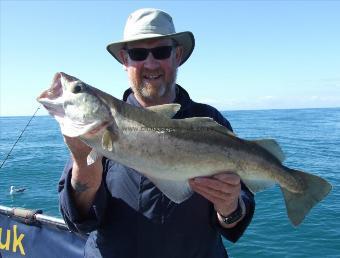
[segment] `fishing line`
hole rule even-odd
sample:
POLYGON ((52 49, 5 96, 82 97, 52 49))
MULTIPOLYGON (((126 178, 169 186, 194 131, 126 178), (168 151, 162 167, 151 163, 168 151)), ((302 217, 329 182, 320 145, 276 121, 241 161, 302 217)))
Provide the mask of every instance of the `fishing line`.
POLYGON ((41 105, 40 104, 24 128, 19 136, 15 142, 12 146, 10 150, 0 166, 0 170, 2 168, 6 161, 9 157, 14 148, 22 136, 26 129, 29 125, 32 120, 35 116, 39 109, 40 109, 41 105))

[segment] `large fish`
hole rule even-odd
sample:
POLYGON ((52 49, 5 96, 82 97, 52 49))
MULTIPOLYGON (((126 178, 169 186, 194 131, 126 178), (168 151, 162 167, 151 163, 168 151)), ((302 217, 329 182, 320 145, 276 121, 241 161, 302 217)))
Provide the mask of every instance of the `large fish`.
POLYGON ((210 118, 197 117, 182 119, 171 119, 180 108, 180 104, 169 104, 144 108, 135 107, 115 98, 108 94, 88 85, 80 80, 64 73, 57 73, 53 80, 52 86, 41 94, 37 99, 60 124, 61 131, 65 136, 78 137, 93 149, 88 158, 88 162, 92 162, 99 157, 103 156, 139 171, 151 180, 168 198, 177 203, 183 202, 193 194, 189 186, 188 179, 196 177, 213 175, 223 171, 232 171, 238 174, 247 187, 254 193, 267 188, 278 183, 284 195, 288 216, 294 226, 300 224, 310 209, 325 197, 331 189, 331 185, 325 180, 315 175, 288 168, 282 164, 284 156, 278 144, 273 140, 248 141, 237 137, 231 132, 210 118))

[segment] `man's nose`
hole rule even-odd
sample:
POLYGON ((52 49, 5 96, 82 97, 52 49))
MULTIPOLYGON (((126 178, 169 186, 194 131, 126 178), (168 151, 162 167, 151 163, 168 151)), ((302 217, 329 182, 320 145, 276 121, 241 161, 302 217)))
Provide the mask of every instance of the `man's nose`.
POLYGON ((151 69, 158 68, 160 65, 158 60, 154 58, 153 54, 150 51, 147 57, 144 62, 144 67, 147 68, 151 69))

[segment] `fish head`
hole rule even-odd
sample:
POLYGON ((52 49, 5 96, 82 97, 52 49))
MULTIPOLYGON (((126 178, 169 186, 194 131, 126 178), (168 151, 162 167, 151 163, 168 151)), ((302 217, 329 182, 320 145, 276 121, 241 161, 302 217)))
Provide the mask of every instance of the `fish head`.
POLYGON ((44 107, 59 123, 62 133, 67 136, 72 137, 95 135, 97 133, 108 126, 113 119, 110 109, 100 96, 100 91, 74 77, 61 72, 60 72, 55 75, 50 88, 41 93, 37 99, 44 107))

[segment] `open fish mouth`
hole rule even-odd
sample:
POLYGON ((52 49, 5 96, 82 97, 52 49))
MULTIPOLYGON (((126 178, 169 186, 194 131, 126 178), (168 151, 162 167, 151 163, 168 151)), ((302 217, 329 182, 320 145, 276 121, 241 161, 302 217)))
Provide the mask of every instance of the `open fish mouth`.
POLYGON ((62 96, 63 90, 62 91, 61 76, 62 76, 61 73, 56 73, 52 82, 52 83, 51 87, 43 92, 37 99, 39 101, 46 98, 52 100, 62 96))
POLYGON ((113 121, 109 122, 111 118, 109 110, 98 100, 98 96, 87 87, 79 80, 76 78, 61 72, 57 72, 54 76, 51 84, 49 88, 41 93, 37 98, 37 101, 42 104, 49 114, 55 118, 59 122, 62 133, 67 136, 72 137, 77 137, 83 135, 92 137, 100 132, 108 126, 113 121))
POLYGON ((40 96, 37 97, 37 101, 43 105, 44 107, 49 113, 50 114, 54 116, 62 117, 66 114, 65 113, 62 103, 62 99, 63 91, 61 80, 62 74, 60 73, 56 73, 53 79, 52 84, 50 88, 42 92, 40 96))

